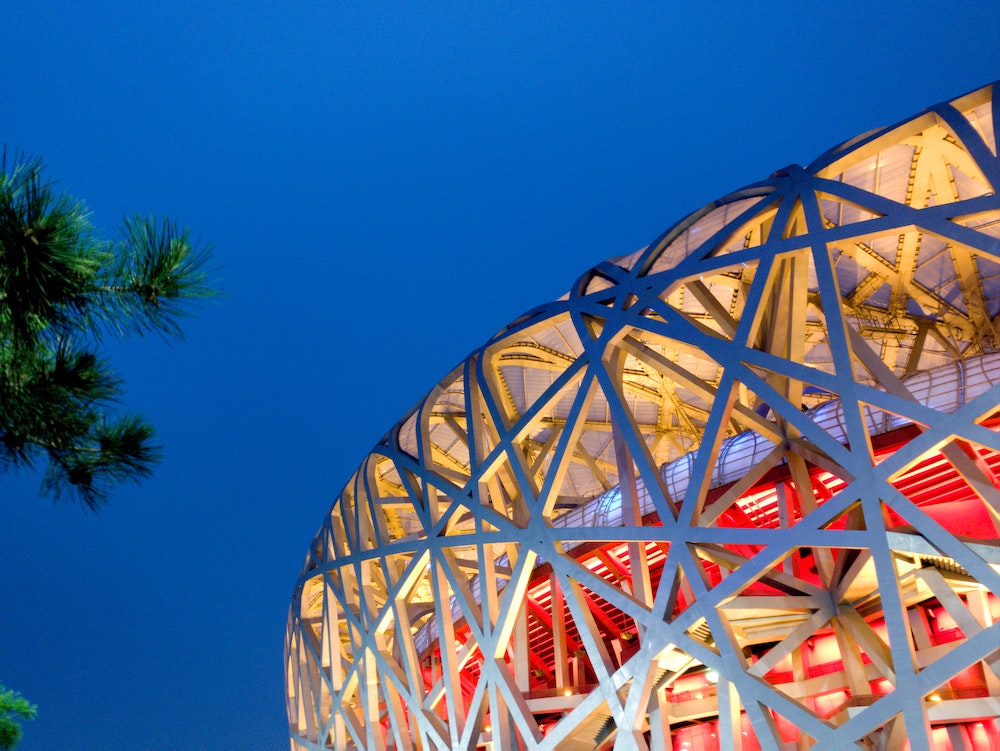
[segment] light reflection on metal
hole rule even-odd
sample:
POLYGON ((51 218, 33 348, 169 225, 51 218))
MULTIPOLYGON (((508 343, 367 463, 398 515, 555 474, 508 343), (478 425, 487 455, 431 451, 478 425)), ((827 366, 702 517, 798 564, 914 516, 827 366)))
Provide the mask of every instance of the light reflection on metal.
POLYGON ((805 169, 793 166, 696 212, 641 251, 600 264, 583 275, 565 297, 524 314, 466 359, 376 446, 337 499, 311 546, 293 598, 286 640, 286 694, 292 749, 501 749, 874 747, 1000 744, 1000 490, 1000 198, 992 87, 986 87, 830 150, 805 169))

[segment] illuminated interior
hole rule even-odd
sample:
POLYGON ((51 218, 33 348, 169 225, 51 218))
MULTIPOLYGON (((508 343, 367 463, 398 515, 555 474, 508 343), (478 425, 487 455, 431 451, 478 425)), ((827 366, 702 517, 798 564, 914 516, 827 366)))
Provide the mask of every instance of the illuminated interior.
POLYGON ((310 547, 292 599, 285 644, 286 696, 292 749, 585 749, 1000 748, 1000 177, 992 85, 835 147, 804 168, 793 164, 684 218, 643 250, 601 263, 578 278, 566 296, 527 312, 471 354, 385 436, 341 491, 310 547))

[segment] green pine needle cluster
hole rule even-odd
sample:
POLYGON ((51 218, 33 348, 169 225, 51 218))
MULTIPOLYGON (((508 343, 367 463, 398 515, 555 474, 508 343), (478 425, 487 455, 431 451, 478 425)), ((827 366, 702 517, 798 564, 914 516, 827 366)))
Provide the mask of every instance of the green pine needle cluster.
POLYGON ((20 722, 34 719, 37 713, 37 707, 33 705, 18 692, 7 689, 0 684, 0 749, 7 751, 14 748, 20 741, 22 733, 20 722))
POLYGON ((114 414, 122 393, 122 383, 100 352, 101 340, 109 335, 117 339, 154 332, 173 338, 181 338, 180 319, 186 314, 188 302, 214 294, 205 268, 211 248, 197 248, 174 222, 148 217, 126 218, 115 239, 102 239, 91 225, 86 204, 55 192, 40 160, 8 159, 5 151, 0 164, 0 471, 46 462, 42 491, 57 497, 72 497, 94 510, 103 504, 112 485, 148 476, 159 456, 152 428, 140 416, 114 414))

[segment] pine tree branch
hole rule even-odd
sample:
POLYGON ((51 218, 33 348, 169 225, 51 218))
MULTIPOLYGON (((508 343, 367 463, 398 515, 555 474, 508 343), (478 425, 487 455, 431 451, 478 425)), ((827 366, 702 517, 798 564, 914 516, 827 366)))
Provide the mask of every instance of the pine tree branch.
POLYGON ((4 150, 0 168, 0 469, 33 466, 37 460, 48 460, 41 491, 60 497, 70 494, 88 508, 99 508, 113 485, 128 480, 137 481, 149 475, 161 455, 150 426, 137 416, 112 417, 111 410, 122 396, 122 382, 95 349, 106 332, 118 337, 152 332, 181 339, 180 319, 188 313, 189 302, 215 295, 206 268, 212 248, 195 246, 174 221, 138 216, 124 220, 118 237, 111 241, 97 237, 84 204, 56 191, 45 177, 41 160, 27 160, 16 155, 10 167, 4 150))

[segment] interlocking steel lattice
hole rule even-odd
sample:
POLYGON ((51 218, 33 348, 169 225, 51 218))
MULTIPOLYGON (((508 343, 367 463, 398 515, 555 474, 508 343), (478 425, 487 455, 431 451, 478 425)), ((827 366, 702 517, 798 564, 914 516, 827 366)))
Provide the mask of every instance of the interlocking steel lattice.
POLYGON ((642 251, 602 263, 580 277, 567 296, 526 313, 469 356, 372 450, 334 503, 308 553, 294 593, 286 639, 287 704, 292 749, 827 748, 983 748, 1000 743, 996 717, 1000 710, 1000 444, 1000 217, 997 109, 989 86, 829 150, 807 168, 790 166, 685 218, 642 251))

